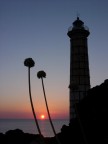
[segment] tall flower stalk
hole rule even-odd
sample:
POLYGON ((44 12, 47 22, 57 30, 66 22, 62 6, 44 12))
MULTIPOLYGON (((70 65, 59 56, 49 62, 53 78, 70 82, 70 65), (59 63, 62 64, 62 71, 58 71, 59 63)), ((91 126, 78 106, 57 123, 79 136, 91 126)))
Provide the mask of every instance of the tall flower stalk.
POLYGON ((41 130, 40 130, 37 118, 35 112, 32 99, 31 92, 31 88, 30 75, 30 68, 33 67, 34 67, 35 63, 32 58, 27 58, 26 60, 25 58, 24 65, 28 67, 28 80, 29 90, 29 94, 30 100, 32 111, 34 117, 35 123, 37 127, 38 131, 41 137, 42 133, 41 135, 41 130))
POLYGON ((46 78, 46 73, 44 71, 40 71, 37 73, 37 77, 40 79, 41 77, 43 91, 45 102, 48 115, 51 126, 54 134, 56 138, 58 144, 60 144, 60 142, 58 138, 53 124, 52 121, 49 110, 46 96, 44 85, 43 78, 46 78))

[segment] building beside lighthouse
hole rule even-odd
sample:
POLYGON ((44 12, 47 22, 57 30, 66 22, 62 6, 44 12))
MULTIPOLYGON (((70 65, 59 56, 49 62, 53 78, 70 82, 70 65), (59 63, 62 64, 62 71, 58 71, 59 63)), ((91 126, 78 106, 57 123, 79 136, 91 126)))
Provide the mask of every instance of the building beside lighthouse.
POLYGON ((88 42, 87 44, 89 34, 90 34, 89 30, 84 24, 84 22, 79 19, 79 17, 77 17, 77 18, 73 23, 73 24, 68 30, 67 36, 68 35, 70 39, 70 82, 69 86, 70 94, 70 121, 77 116, 76 106, 75 104, 77 103, 87 95, 87 92, 90 88, 90 77, 89 66, 88 49, 88 42))

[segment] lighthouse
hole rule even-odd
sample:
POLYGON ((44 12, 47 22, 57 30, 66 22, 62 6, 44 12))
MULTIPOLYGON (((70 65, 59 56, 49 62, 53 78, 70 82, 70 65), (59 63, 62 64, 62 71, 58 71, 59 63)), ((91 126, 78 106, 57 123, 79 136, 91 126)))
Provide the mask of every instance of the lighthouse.
POLYGON ((88 27, 85 26, 83 21, 80 20, 78 16, 77 19, 74 21, 72 26, 70 27, 69 28, 67 34, 70 39, 70 82, 69 86, 70 106, 70 122, 73 121, 71 120, 77 116, 77 112, 75 107, 77 103, 84 98, 87 94, 87 92, 90 88, 90 77, 89 66, 88 49, 88 37, 90 33, 88 27))

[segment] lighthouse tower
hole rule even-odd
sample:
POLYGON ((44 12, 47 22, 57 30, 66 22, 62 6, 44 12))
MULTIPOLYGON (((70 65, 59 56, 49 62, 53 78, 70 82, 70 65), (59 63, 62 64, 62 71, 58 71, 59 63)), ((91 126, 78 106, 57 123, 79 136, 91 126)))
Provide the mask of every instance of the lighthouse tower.
POLYGON ((68 29, 68 31, 67 35, 69 36, 70 40, 70 82, 69 86, 70 92, 70 123, 72 119, 76 117, 77 112, 75 106, 76 102, 77 103, 87 95, 87 92, 90 88, 90 80, 89 65, 88 54, 88 50, 87 37, 88 37, 90 33, 88 29, 84 24, 84 22, 79 19, 79 17, 76 18, 78 19, 74 21, 72 26, 68 29))

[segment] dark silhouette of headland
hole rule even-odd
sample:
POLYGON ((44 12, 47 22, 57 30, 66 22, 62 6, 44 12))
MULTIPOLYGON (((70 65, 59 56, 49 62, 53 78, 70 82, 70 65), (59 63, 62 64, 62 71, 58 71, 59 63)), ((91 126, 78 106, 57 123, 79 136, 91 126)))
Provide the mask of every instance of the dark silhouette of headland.
MULTIPOLYGON (((97 144, 99 143, 104 144, 108 144, 108 99, 108 79, 106 79, 103 83, 94 87, 89 90, 88 91, 87 96, 82 99, 77 105, 77 114, 76 118, 74 118, 68 126, 64 125, 62 127, 61 132, 57 134, 61 144, 97 144)), ((36 134, 25 133, 21 130, 20 129, 16 129, 14 130, 10 130, 5 133, 6 134, 0 133, 0 144, 40 144, 40 136, 39 134, 35 135, 36 134)), ((43 137, 45 141, 46 144, 56 144, 57 142, 55 136, 53 137, 43 137)))
POLYGON ((73 121, 68 127, 64 126, 64 129, 62 126, 62 131, 60 135, 63 144, 66 144, 66 141, 70 140, 72 144, 95 144, 99 143, 104 144, 108 144, 108 115, 107 117, 108 111, 108 80, 105 80, 103 83, 88 90, 88 93, 86 97, 78 104, 77 105, 78 114, 77 118, 73 119, 73 121))

